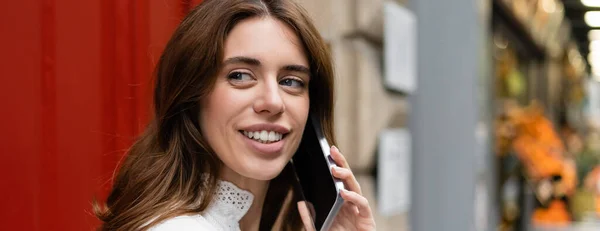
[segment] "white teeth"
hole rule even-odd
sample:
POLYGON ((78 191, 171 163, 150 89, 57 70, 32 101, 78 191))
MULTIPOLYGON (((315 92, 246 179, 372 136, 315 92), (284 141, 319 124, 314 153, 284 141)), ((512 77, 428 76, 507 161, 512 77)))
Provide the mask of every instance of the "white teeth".
POLYGON ((268 132, 264 130, 260 133, 260 139, 263 141, 268 141, 268 132))
POLYGON ((268 135, 268 141, 275 141, 276 136, 275 133, 276 132, 270 131, 268 135))
POLYGON ((257 141, 262 143, 266 143, 275 142, 281 140, 283 136, 283 134, 275 132, 276 131, 269 131, 264 130, 260 131, 257 131, 253 132, 243 131, 243 134, 249 138, 257 141))

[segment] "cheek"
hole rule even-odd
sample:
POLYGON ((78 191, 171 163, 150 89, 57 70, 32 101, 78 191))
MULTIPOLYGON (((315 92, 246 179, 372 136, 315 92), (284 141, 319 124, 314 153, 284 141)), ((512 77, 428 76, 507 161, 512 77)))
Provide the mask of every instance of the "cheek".
POLYGON ((286 109, 292 119, 293 119, 297 130, 301 131, 304 127, 305 126, 309 116, 309 110, 310 104, 308 96, 304 96, 306 97, 296 97, 292 100, 288 102, 290 102, 287 106, 286 104, 286 109))
MULTIPOLYGON (((236 114, 234 112, 239 106, 239 101, 235 100, 236 98, 240 98, 233 89, 229 89, 225 86, 215 86, 215 88, 208 97, 204 100, 202 113, 201 113, 205 121, 204 122, 208 124, 212 124, 218 121, 226 120, 230 117, 236 114)), ((216 84, 219 85, 224 85, 222 84, 216 84)))
POLYGON ((216 86, 209 96, 202 101, 202 105, 200 113, 202 134, 206 139, 211 147, 216 148, 214 143, 211 137, 215 137, 219 135, 220 132, 224 131, 223 129, 231 118, 235 114, 232 110, 236 109, 232 104, 236 103, 232 98, 232 92, 225 88, 224 87, 216 86))

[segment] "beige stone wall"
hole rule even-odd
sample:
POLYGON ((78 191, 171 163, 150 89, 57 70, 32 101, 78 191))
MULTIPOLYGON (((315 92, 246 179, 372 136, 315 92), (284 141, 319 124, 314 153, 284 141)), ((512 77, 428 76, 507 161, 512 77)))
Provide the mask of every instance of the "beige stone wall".
POLYGON ((385 128, 404 126, 404 118, 406 114, 407 106, 405 99, 398 95, 386 91, 382 83, 383 31, 382 5, 385 0, 298 0, 308 11, 323 36, 330 45, 336 69, 336 124, 335 128, 339 148, 347 158, 361 185, 365 195, 369 201, 375 214, 378 230, 408 230, 407 214, 389 217, 381 216, 377 210, 376 192, 374 179, 369 174, 375 165, 376 159, 375 155, 378 132, 385 128))

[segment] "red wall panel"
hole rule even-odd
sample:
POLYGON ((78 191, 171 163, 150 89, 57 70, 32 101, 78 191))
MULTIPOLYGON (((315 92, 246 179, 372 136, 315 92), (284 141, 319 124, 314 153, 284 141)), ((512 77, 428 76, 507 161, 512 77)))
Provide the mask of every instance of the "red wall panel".
POLYGON ((61 210, 54 216, 45 216, 41 227, 49 227, 53 230, 73 230, 85 228, 90 229, 93 219, 88 215, 90 211, 90 195, 94 195, 98 182, 94 178, 100 174, 100 169, 95 163, 102 163, 101 137, 99 134, 104 131, 101 125, 100 108, 101 100, 100 71, 102 67, 100 63, 100 34, 101 16, 98 9, 100 5, 98 1, 60 0, 45 0, 54 2, 54 36, 55 40, 54 45, 55 52, 54 59, 55 80, 54 85, 48 88, 54 89, 55 125, 56 152, 52 164, 46 165, 57 175, 53 185, 48 185, 48 190, 52 190, 56 193, 55 197, 43 196, 44 200, 54 200, 54 205, 61 210))
POLYGON ((110 187, 114 170, 125 151, 151 118, 150 102, 152 83, 152 70, 166 42, 186 11, 199 2, 198 0, 157 0, 145 1, 123 0, 22 0, 4 2, 0 17, 0 55, 0 75, 3 83, 0 87, 0 151, 4 157, 0 164, 2 209, 0 213, 0 220, 5 230, 93 230, 99 223, 92 214, 92 201, 94 197, 104 198, 110 187))
POLYGON ((33 0, 5 2, 2 6, 12 10, 4 10, 0 16, 0 48, 2 60, 0 60, 0 77, 2 81, 0 93, 0 103, 2 110, 0 114, 0 152, 2 156, 0 163, 1 178, 0 183, 1 188, 0 195, 2 199, 0 213, 2 223, 8 223, 10 228, 16 227, 26 230, 39 230, 40 210, 38 206, 40 204, 39 183, 40 163, 38 159, 41 151, 41 111, 42 107, 41 96, 41 44, 41 29, 40 25, 41 11, 38 2, 33 0), (31 12, 30 17, 22 17, 22 12, 31 12), (13 21, 17 19, 21 20, 18 24, 13 21))

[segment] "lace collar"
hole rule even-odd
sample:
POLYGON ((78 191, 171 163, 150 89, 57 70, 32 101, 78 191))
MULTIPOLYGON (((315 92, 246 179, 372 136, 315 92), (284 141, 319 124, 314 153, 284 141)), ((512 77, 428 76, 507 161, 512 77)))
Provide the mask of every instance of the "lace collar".
POLYGON ((239 222, 249 209, 252 204, 254 198, 253 194, 248 191, 239 188, 231 182, 225 181, 218 181, 217 185, 217 189, 211 202, 207 209, 201 215, 220 230, 240 230, 239 222))

